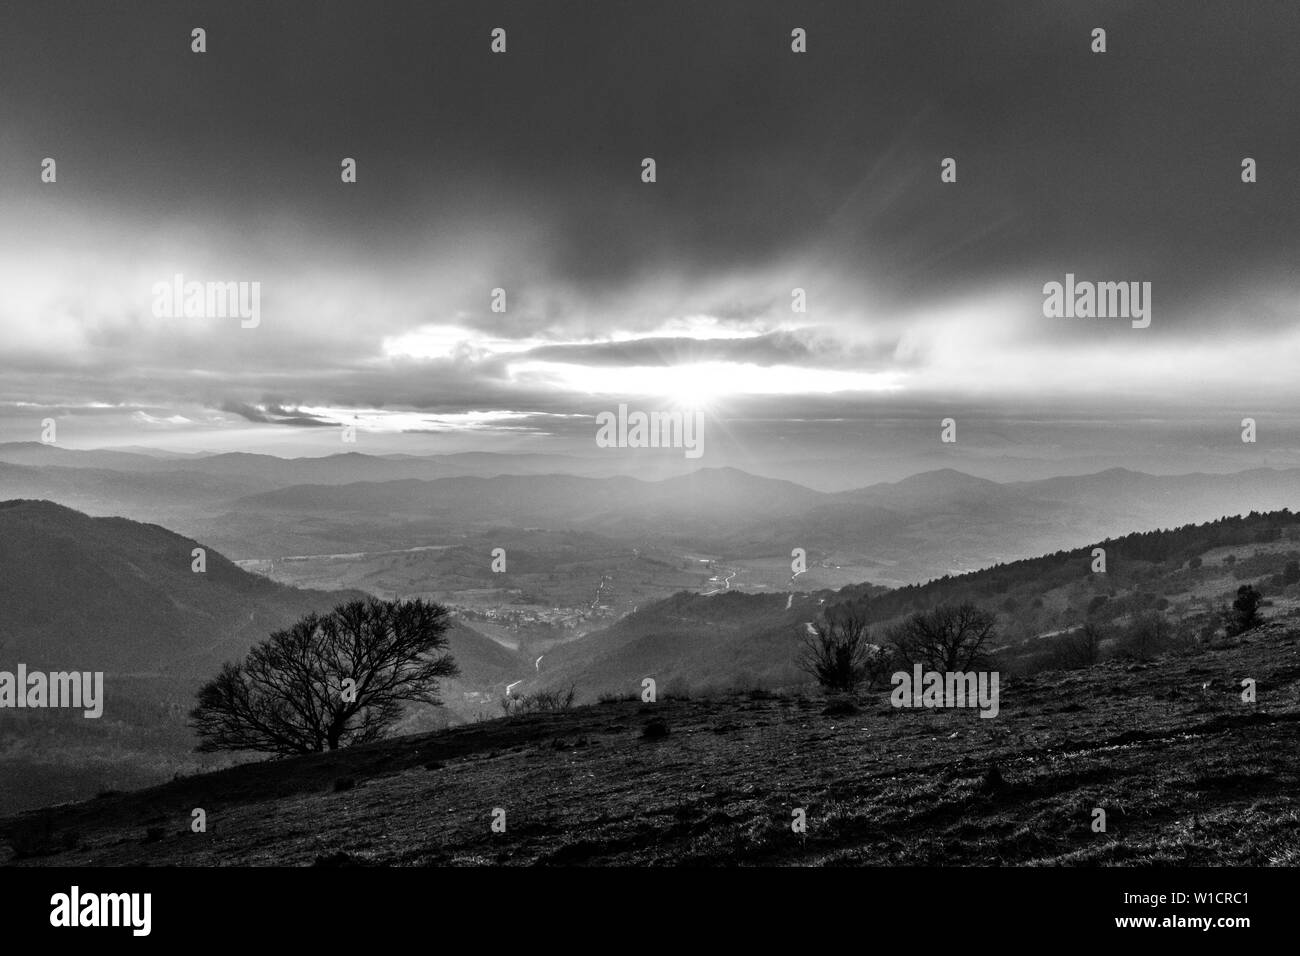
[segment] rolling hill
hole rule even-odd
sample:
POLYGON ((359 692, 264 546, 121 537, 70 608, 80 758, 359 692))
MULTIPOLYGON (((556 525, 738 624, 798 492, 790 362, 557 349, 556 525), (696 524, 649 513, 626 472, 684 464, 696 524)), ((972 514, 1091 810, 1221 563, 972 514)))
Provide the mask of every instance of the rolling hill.
POLYGON ((205 573, 193 572, 191 554, 200 544, 159 527, 118 518, 93 518, 47 501, 0 501, 0 628, 7 658, 22 658, 32 666, 180 676, 203 673, 246 652, 253 643, 307 613, 330 608, 348 597, 337 593, 300 591, 242 571, 216 551, 207 551, 205 573))
MULTIPOLYGON (((0 710, 0 779, 25 779, 25 787, 0 791, 0 809, 83 797, 105 788, 138 786, 231 761, 192 754, 195 741, 185 721, 198 687, 226 661, 242 658, 252 645, 310 612, 324 612, 362 592, 299 590, 241 570, 215 550, 207 549, 205 573, 192 571, 192 551, 201 544, 160 527, 120 518, 94 518, 46 500, 0 501, 0 669, 23 663, 31 670, 104 671, 104 717, 89 721, 70 711, 0 710)), ((461 675, 444 686, 445 709, 413 708, 405 726, 422 730, 472 716, 487 708, 469 698, 491 693, 525 670, 515 654, 458 621, 448 633, 449 649, 461 667, 461 675)))
POLYGON ((1283 510, 1163 531, 1136 533, 1097 542, 1107 552, 1107 571, 1094 574, 1091 545, 897 589, 864 584, 833 591, 786 594, 723 593, 710 596, 686 592, 643 606, 616 623, 548 652, 540 673, 528 677, 519 692, 575 686, 586 701, 603 694, 638 692, 642 678, 653 677, 663 689, 697 693, 733 687, 788 688, 808 681, 795 665, 805 625, 833 603, 856 604, 873 627, 874 640, 883 641, 887 628, 912 613, 944 604, 974 603, 997 615, 1001 668, 1012 671, 1031 671, 1052 664, 1062 635, 1089 622, 1107 630, 1112 641, 1139 615, 1156 612, 1168 619, 1174 637, 1188 643, 1209 639, 1219 624, 1218 615, 1243 583, 1255 585, 1270 601, 1270 616, 1300 614, 1300 515, 1283 510))
POLYGON ((545 524, 550 527, 611 529, 621 526, 641 529, 657 522, 665 533, 703 523, 710 527, 736 521, 755 521, 766 515, 796 515, 821 499, 820 494, 797 484, 760 478, 732 469, 701 469, 688 475, 652 482, 624 476, 597 479, 562 475, 543 475, 449 478, 426 482, 414 480, 356 483, 338 486, 296 486, 240 499, 234 507, 254 512, 409 513, 459 521, 462 527, 486 523, 509 524, 545 524))
POLYGON ((634 544, 661 543, 743 559, 788 555, 794 546, 838 564, 861 568, 861 578, 889 585, 905 584, 1042 554, 1132 532, 1209 521, 1226 514, 1274 510, 1300 504, 1300 470, 1253 469, 1234 475, 1151 476, 1117 469, 1092 475, 1002 485, 947 469, 833 495, 730 469, 702 469, 686 476, 653 482, 624 477, 598 479, 551 475, 296 486, 242 498, 209 527, 216 538, 247 538, 254 518, 300 526, 307 515, 331 540, 392 535, 406 545, 420 537, 494 526, 587 530, 634 544))

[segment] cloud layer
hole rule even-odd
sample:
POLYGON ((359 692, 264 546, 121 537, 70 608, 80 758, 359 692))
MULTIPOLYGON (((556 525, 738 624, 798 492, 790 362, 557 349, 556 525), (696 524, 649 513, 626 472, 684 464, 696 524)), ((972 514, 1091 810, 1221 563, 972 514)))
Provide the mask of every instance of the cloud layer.
POLYGON ((0 439, 29 438, 41 414, 83 415, 85 434, 124 442, 134 428, 216 444, 251 427, 310 430, 354 418, 397 434, 487 431, 550 433, 621 400, 718 403, 737 419, 851 418, 943 407, 1110 413, 1140 405, 1202 414, 1244 402, 1279 408, 1296 399, 1300 335, 1295 158, 1300 16, 1293 4, 1210 5, 1192 17, 1177 3, 1091 5, 831 3, 796 12, 784 4, 715 3, 386 5, 384 18, 353 3, 222 4, 193 11, 140 3, 127 13, 54 3, 3 12, 0 177, 6 208, 0 232, 0 439), (1065 276, 1153 283, 1153 324, 1043 318, 1042 285, 1065 276), (150 286, 179 272, 196 281, 259 281, 263 321, 253 330, 227 318, 158 319, 150 311, 150 286), (488 31, 505 26, 509 52, 489 54, 488 31), (1089 52, 1092 27, 1108 29, 1108 53, 1089 52), (191 27, 207 29, 208 53, 189 52, 191 27), (358 183, 339 182, 342 157, 357 158, 358 183), (1240 182, 1241 157, 1258 160, 1259 182, 1240 182), (792 27, 808 30, 808 54, 790 52, 792 27), (39 182, 43 157, 57 158, 58 183, 39 182), (957 183, 939 181, 942 158, 957 159, 957 183), (658 182, 640 182, 642 158, 656 159, 658 182), (807 311, 792 311, 792 289, 804 289, 807 311))

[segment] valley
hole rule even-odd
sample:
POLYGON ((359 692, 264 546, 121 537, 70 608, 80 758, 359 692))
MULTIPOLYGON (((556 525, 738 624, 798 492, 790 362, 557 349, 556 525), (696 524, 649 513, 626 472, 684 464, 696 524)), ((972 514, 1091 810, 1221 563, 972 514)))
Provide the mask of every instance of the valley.
POLYGON ((239 455, 187 459, 0 445, 0 496, 41 488, 59 503, 16 499, 0 504, 0 663, 106 672, 106 717, 90 729, 55 714, 0 714, 0 771, 30 780, 29 786, 0 793, 0 813, 149 784, 237 763, 239 757, 196 754, 188 717, 196 687, 219 667, 310 610, 326 610, 355 595, 438 601, 454 612, 450 646, 462 672, 445 683, 442 707, 410 707, 395 732, 420 733, 498 718, 506 686, 523 695, 573 688, 580 704, 619 694, 652 676, 666 694, 718 696, 738 689, 799 694, 809 681, 794 662, 807 625, 832 605, 861 602, 878 639, 907 614, 945 602, 972 601, 996 614, 1001 668, 1026 677, 1055 664, 1087 622, 1105 629, 1104 656, 1123 657, 1129 629, 1156 612, 1179 647, 1205 647, 1236 588, 1247 582, 1263 590, 1267 618, 1284 621, 1300 609, 1300 530, 1288 511, 1168 532, 1133 531, 1170 516, 1234 514, 1233 501, 1284 502, 1300 490, 1300 473, 1264 469, 1231 476, 1153 477, 1122 471, 1003 485, 945 470, 845 493, 824 493, 723 468, 659 479, 536 474, 545 464, 514 463, 528 476, 444 474, 497 461, 382 459, 358 455, 291 461, 239 455), (1110 549, 1107 574, 1089 574, 1089 549, 1101 541, 1110 549), (190 554, 199 546, 207 551, 207 573, 194 574, 190 554), (791 548, 806 549, 806 571, 792 570, 791 548), (161 512, 174 526, 146 522, 161 512), (92 517, 104 509, 133 517, 92 517))

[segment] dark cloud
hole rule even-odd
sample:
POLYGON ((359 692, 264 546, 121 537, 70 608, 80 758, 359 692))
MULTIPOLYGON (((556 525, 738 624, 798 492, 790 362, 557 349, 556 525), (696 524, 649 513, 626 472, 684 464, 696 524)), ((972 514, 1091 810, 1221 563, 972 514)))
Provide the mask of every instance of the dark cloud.
MULTIPOLYGON (((1188 402, 1206 388, 1268 396, 1289 388, 1283 338, 1299 329, 1298 127, 1300 10, 1292 1, 1029 4, 1021 0, 794 4, 740 0, 357 3, 350 0, 107 5, 54 0, 0 8, 1 254, 8 293, 0 305, 0 402, 76 406, 221 409, 253 424, 328 425, 300 408, 409 408, 448 414, 481 408, 573 415, 609 402, 576 384, 514 374, 514 362, 564 363, 599 370, 708 361, 845 372, 899 371, 902 391, 871 402, 1015 404, 1188 402), (1151 281, 1157 317, 1140 339, 1121 324, 1046 322, 1039 312, 1042 284, 1071 272, 1082 278, 1151 281), (151 322, 144 289, 169 273, 263 280, 263 319, 255 330, 230 320, 151 322), (1248 377, 1214 366, 1216 348, 1247 357, 1251 336, 1270 335, 1274 367, 1248 377), (429 326, 466 330, 455 351, 403 351, 403 337, 429 326), (58 186, 41 185, 34 171, 47 154, 59 160, 58 186), (488 32, 505 26, 510 52, 493 57, 488 32), (808 289, 809 314, 790 313, 791 287, 808 289), (339 160, 357 158, 359 183, 339 183, 339 160), (1259 183, 1240 183, 1242 156, 1259 160, 1259 183), (789 52, 792 27, 808 30, 808 54, 789 52), (488 291, 507 287, 511 309, 491 312, 488 291), (1089 52, 1090 30, 1107 29, 1109 53, 1089 52), (940 183, 939 160, 957 159, 958 183, 940 183), (207 29, 207 54, 189 52, 190 29, 207 29), (640 183, 640 160, 657 159, 658 182, 640 183), (715 324, 686 335, 679 321, 702 314, 715 324)), ((750 410, 807 417, 858 414, 862 395, 754 398, 750 410)))
POLYGON ((278 405, 272 404, 259 407, 240 402, 228 401, 220 405, 220 410, 237 415, 250 422, 300 427, 334 427, 336 423, 311 415, 305 414, 297 409, 288 409, 278 405))
POLYGON ((629 365, 646 366, 666 366, 692 362, 727 361, 768 365, 780 363, 799 363, 809 360, 814 354, 808 343, 789 333, 773 333, 745 338, 650 338, 623 342, 546 346, 530 350, 527 357, 547 361, 609 366, 629 365))
MULTIPOLYGON (((1243 268, 1293 262, 1300 184, 1284 172, 1300 145, 1291 111, 1300 89, 1293 51, 1300 36, 1300 9, 1291 3, 1207 4, 1190 15, 1183 3, 1032 5, 1022 3, 822 3, 810 8, 748 2, 559 3, 393 3, 377 9, 349 2, 133 4, 130 13, 57 2, 6 9, 0 51, 9 79, 5 125, 63 158, 67 189, 135 210, 188 212, 238 225, 280 211, 332 231, 338 243, 366 257, 397 255, 416 236, 469 223, 503 237, 520 230, 544 242, 502 266, 602 289, 670 268, 684 277, 814 253, 824 265, 870 274, 883 295, 914 299, 1011 273, 1132 275, 1158 283, 1170 308, 1238 276, 1243 268), (355 155, 362 171, 355 190, 338 188, 338 161, 355 155), (1259 158, 1260 183, 1243 189, 1237 167, 1244 154, 1259 158), (946 155, 959 159, 958 185, 940 185, 937 162, 946 155), (789 30, 796 23, 809 31, 809 54, 789 53, 789 30), (199 23, 208 30, 208 54, 189 53, 188 30, 199 23), (642 156, 657 158, 660 182, 648 187, 637 180, 642 156), (488 54, 488 29, 507 27, 509 53, 488 54), (1109 53, 1089 53, 1089 30, 1107 27, 1109 53)), ((33 176, 9 167, 5 186, 31 190, 33 176)))
POLYGON ((230 413, 238 415, 251 422, 266 423, 271 420, 263 412, 253 407, 243 403, 233 402, 226 402, 221 405, 221 410, 230 413))

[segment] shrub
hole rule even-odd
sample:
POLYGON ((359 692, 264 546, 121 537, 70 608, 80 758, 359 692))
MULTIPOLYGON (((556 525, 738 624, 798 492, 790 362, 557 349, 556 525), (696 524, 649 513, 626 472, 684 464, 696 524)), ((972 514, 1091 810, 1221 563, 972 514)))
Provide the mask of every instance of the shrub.
POLYGON ((1106 632, 1100 625, 1089 623, 1075 631, 1064 636, 1059 649, 1061 667, 1069 669, 1088 667, 1098 662, 1102 644, 1106 638, 1106 632))
POLYGON ((521 716, 536 712, 557 712, 571 709, 576 698, 576 689, 571 685, 567 690, 543 690, 530 695, 510 695, 502 699, 502 707, 507 716, 521 716))
POLYGON ((853 692, 863 683, 873 684, 888 671, 888 655, 883 649, 868 641, 869 634, 865 614, 859 609, 844 605, 828 608, 822 618, 811 625, 811 633, 805 634, 802 652, 796 662, 798 667, 816 679, 823 688, 832 692, 853 692))
POLYGON ((52 819, 48 814, 42 814, 34 818, 23 820, 10 829, 8 839, 11 847, 18 858, 27 858, 52 854, 64 850, 76 849, 80 841, 79 835, 71 830, 59 835, 54 829, 52 819))
POLYGON ((980 783, 979 788, 984 793, 996 795, 1005 793, 1012 788, 1005 779, 996 763, 990 763, 980 783))
POLYGON ((1153 611, 1136 616, 1116 643, 1117 655, 1145 661, 1167 650, 1172 646, 1174 637, 1172 626, 1162 614, 1153 611))
POLYGON ((1243 585, 1238 588, 1237 595, 1230 611, 1225 612, 1225 630, 1228 637, 1236 636, 1261 624, 1263 620, 1257 611, 1263 599, 1262 595, 1253 585, 1243 585))
POLYGON ((576 698, 576 689, 571 685, 566 691, 558 690, 538 691, 532 698, 536 710, 545 712, 550 711, 559 711, 571 709, 576 698))

